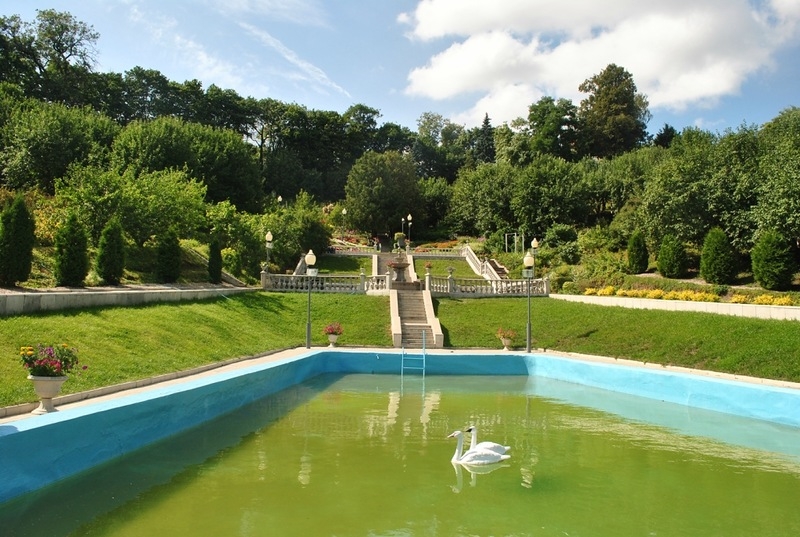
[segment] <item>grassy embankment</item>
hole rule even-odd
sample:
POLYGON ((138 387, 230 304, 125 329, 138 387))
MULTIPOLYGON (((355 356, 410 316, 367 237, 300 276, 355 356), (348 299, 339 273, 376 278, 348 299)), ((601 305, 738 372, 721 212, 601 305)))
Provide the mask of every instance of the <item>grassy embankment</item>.
MULTIPOLYGON (((65 394, 190 368, 215 361, 304 345, 307 295, 300 293, 255 293, 193 303, 152 305, 132 308, 103 308, 7 318, 0 319, 0 347, 7 358, 0 361, 0 407, 36 399, 15 353, 20 345, 44 342, 67 343, 78 348, 81 360, 89 369, 71 376, 63 388, 65 394)), ((711 314, 640 310, 577 304, 539 297, 532 302, 533 347, 633 359, 640 361, 693 367, 766 378, 800 381, 800 331, 796 322, 738 318, 711 314)), ((435 305, 445 333, 445 346, 459 348, 501 348, 494 332, 501 326, 517 330, 516 346, 523 349, 527 311, 525 298, 489 298, 481 299, 439 299, 435 305)), ((390 346, 388 297, 313 294, 312 299, 312 337, 314 346, 327 344, 321 329, 329 322, 339 321, 345 330, 339 342, 345 346, 390 346)))

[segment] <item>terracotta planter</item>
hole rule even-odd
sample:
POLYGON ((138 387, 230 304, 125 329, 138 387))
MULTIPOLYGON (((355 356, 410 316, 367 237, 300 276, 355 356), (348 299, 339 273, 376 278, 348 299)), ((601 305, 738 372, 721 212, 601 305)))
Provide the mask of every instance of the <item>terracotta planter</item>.
POLYGON ((52 399, 58 395, 62 385, 68 376, 37 376, 29 375, 28 379, 32 380, 35 392, 40 399, 40 406, 31 412, 34 414, 43 414, 56 411, 52 399))
POLYGON ((340 335, 334 334, 330 334, 328 335, 329 347, 335 347, 335 344, 339 336, 340 335))

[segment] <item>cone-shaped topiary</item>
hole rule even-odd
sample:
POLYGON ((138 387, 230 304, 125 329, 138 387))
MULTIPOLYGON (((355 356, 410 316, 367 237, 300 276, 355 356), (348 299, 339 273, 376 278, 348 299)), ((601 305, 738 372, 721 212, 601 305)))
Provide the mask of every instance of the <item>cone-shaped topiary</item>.
POLYGON ((700 268, 701 277, 708 283, 725 285, 733 283, 737 274, 735 253, 724 231, 721 228, 717 227, 710 230, 705 238, 701 255, 700 268))
POLYGON ((223 262, 219 240, 216 238, 212 238, 209 245, 209 256, 208 263, 209 283, 219 284, 222 280, 222 274, 223 262))
POLYGON ((685 250, 683 244, 675 237, 671 235, 665 235, 662 240, 657 262, 659 273, 663 276, 669 278, 679 278, 684 276, 686 272, 687 259, 685 250))
POLYGON ((796 270, 788 241, 778 233, 770 230, 762 233, 751 251, 751 256, 753 275, 757 283, 766 290, 787 290, 791 285, 793 276, 796 270))
POLYGON ((88 239, 86 231, 73 212, 68 218, 64 225, 57 232, 55 238, 55 260, 54 273, 57 286, 79 287, 84 285, 84 281, 89 269, 88 246, 88 239))
POLYGON ((12 286, 19 282, 25 281, 30 277, 35 239, 35 222, 24 201, 22 194, 16 196, 12 202, 0 215, 0 286, 12 286))
POLYGON ((159 281, 163 283, 172 283, 177 281, 180 276, 181 262, 181 249, 178 237, 174 230, 169 230, 157 238, 157 254, 156 276, 159 281))
POLYGON ((639 230, 635 230, 628 241, 628 269, 631 274, 639 274, 647 271, 649 263, 649 255, 644 236, 639 230))
POLYGON ((102 231, 98 246, 98 250, 95 267, 98 274, 103 281, 111 285, 118 285, 124 273, 125 261, 125 251, 122 226, 117 218, 113 218, 102 231))

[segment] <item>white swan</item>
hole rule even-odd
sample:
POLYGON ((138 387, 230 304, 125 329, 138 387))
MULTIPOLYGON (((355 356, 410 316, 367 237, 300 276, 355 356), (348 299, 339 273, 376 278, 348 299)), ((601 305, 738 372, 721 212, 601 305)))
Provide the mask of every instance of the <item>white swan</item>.
POLYGON ((510 450, 510 446, 506 446, 493 442, 489 441, 477 442, 477 428, 473 426, 468 427, 465 432, 471 432, 471 440, 469 450, 479 449, 497 452, 500 454, 504 454, 510 450))
POLYGON ((466 453, 462 453, 463 450, 464 436, 462 431, 458 430, 448 435, 448 438, 457 437, 457 446, 451 462, 469 466, 474 465, 480 465, 493 464, 510 458, 510 455, 497 453, 492 451, 476 449, 467 451, 466 453))

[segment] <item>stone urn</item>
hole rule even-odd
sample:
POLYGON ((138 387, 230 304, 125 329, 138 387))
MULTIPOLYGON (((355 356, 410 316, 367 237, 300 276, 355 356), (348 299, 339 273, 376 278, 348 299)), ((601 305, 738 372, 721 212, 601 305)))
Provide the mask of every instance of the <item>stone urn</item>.
POLYGON ((52 399, 58 395, 62 385, 68 376, 37 376, 29 375, 28 377, 33 383, 34 389, 37 395, 40 399, 40 406, 31 412, 34 414, 44 414, 56 411, 52 399))
POLYGON ((335 334, 328 334, 329 347, 335 347, 335 345, 338 339, 339 335, 335 334))
POLYGON ((509 351, 512 344, 512 339, 510 338, 505 338, 501 337, 500 339, 503 346, 503 350, 505 351, 509 351))

